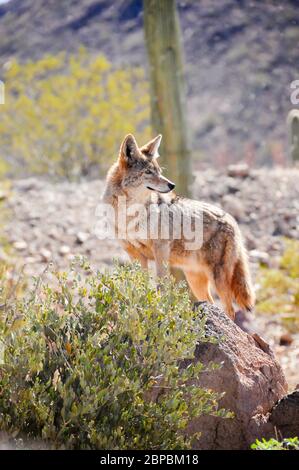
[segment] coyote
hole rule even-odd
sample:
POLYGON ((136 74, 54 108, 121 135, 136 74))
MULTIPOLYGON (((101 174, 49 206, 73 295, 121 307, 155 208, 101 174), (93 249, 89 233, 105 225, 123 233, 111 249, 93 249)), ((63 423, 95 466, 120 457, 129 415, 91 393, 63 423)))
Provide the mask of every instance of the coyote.
MULTIPOLYGON (((116 230, 116 235, 132 260, 138 260, 143 268, 147 268, 150 260, 154 260, 158 279, 166 275, 168 266, 177 267, 183 270, 190 288, 197 299, 213 303, 210 287, 215 289, 228 315, 234 320, 235 314, 233 306, 233 301, 237 303, 241 309, 252 310, 254 303, 254 296, 248 266, 247 256, 240 230, 234 218, 217 207, 206 203, 177 196, 174 192, 175 184, 163 176, 157 160, 159 155, 158 150, 162 136, 159 135, 145 145, 139 148, 133 135, 129 134, 125 138, 121 145, 118 158, 108 172, 103 198, 103 202, 112 206, 116 214, 119 215, 118 199, 123 198, 129 207, 137 203, 144 205, 146 217, 150 215, 150 205, 165 206, 172 210, 179 209, 185 214, 201 214, 202 226, 202 243, 198 249, 192 250, 186 248, 186 240, 183 235, 179 238, 162 239, 159 235, 156 239, 149 236, 138 239, 131 237, 129 231, 125 236, 119 236, 120 231, 132 221, 132 216, 125 216, 123 225, 118 222, 118 217, 114 217, 113 223, 116 230)), ((174 217, 169 217, 170 224, 174 224, 174 217)))

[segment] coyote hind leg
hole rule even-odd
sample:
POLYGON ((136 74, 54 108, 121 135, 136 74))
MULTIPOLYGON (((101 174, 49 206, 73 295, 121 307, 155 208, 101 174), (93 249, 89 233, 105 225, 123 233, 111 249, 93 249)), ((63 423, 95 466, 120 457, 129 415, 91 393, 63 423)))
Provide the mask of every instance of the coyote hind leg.
POLYGON ((234 322, 235 319, 235 311, 233 305, 233 299, 231 290, 228 284, 224 282, 215 281, 215 285, 217 293, 223 306, 225 311, 228 315, 234 322))
POLYGON ((203 273, 198 272, 184 271, 186 278, 191 290, 196 298, 200 301, 207 301, 211 303, 215 303, 214 302, 213 298, 210 292, 209 281, 208 277, 203 273))

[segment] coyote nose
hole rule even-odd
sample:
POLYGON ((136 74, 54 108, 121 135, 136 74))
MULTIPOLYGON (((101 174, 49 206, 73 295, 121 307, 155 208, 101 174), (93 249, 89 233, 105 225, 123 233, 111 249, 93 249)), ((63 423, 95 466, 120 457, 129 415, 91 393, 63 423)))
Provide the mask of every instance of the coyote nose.
POLYGON ((170 190, 173 190, 175 188, 175 184, 171 182, 168 182, 168 186, 170 190))

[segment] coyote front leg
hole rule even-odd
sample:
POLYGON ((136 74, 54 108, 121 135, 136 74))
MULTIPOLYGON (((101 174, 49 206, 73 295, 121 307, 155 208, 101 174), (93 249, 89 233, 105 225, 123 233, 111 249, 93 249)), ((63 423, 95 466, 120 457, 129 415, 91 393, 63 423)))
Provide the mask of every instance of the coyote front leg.
POLYGON ((125 246, 124 247, 129 256, 132 261, 136 261, 136 260, 140 262, 142 268, 144 269, 148 269, 148 260, 143 254, 139 252, 137 248, 127 243, 123 245, 125 246))
POLYGON ((164 242, 158 241, 153 243, 153 251, 156 268, 156 274, 158 278, 162 278, 166 276, 168 272, 168 267, 170 251, 170 247, 168 241, 164 242))

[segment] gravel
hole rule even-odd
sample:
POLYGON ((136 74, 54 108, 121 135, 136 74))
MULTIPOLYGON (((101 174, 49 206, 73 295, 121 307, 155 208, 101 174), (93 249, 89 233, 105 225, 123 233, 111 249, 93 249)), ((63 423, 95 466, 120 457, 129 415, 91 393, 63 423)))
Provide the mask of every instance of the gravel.
MULTIPOLYGON (((4 224, 4 236, 14 249, 14 259, 18 265, 25 264, 24 271, 29 276, 41 274, 49 263, 53 263, 60 270, 67 269, 75 255, 85 255, 95 268, 100 270, 111 269, 113 258, 117 258, 122 262, 129 258, 115 240, 99 240, 95 234, 95 228, 97 223, 96 208, 100 200, 103 187, 103 180, 86 181, 78 183, 66 182, 54 183, 35 178, 30 178, 23 180, 13 181, 10 191, 6 191, 2 202, 5 206, 9 215, 4 224)), ((276 268, 284 246, 283 236, 299 239, 299 169, 266 168, 250 170, 244 166, 237 168, 229 167, 226 173, 211 169, 196 173, 193 190, 194 197, 217 205, 232 213, 239 223, 248 249, 251 266, 254 278, 260 264, 276 268)), ((249 317, 250 327, 263 336, 271 345, 280 358, 292 387, 299 383, 299 374, 297 366, 299 358, 299 335, 293 335, 294 341, 288 346, 280 345, 280 337, 285 333, 278 319, 265 315, 249 317)), ((0 246, 0 254, 3 259, 7 256, 0 246)))

